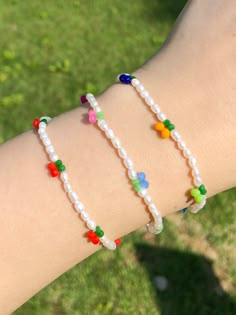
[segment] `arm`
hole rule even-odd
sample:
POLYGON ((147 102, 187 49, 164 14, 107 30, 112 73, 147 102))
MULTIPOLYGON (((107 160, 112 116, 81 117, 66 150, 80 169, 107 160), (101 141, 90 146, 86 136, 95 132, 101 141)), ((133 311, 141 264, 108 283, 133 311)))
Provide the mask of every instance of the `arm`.
MULTIPOLYGON (((167 43, 159 53, 135 73, 148 89, 163 110, 173 121, 198 160, 199 167, 210 196, 235 186, 235 171, 236 159, 235 144, 236 134, 234 126, 236 111, 233 101, 235 97, 233 74, 235 74, 233 24, 234 20, 230 10, 224 10, 227 21, 211 19, 212 10, 206 8, 200 0, 190 3, 167 43), (204 20, 209 29, 209 33, 195 31, 204 20), (221 42, 220 47, 214 47, 216 38, 210 39, 215 34, 221 42)), ((1 314, 6 314, 14 310, 36 293, 70 268, 100 248, 88 243, 84 235, 87 230, 72 208, 58 180, 50 178, 45 167, 48 161, 46 154, 36 134, 30 131, 11 140, 0 146, 1 174, 0 246, 1 250, 0 273, 0 304, 1 314)), ((72 183, 92 217, 103 227, 109 237, 114 238, 127 234, 148 222, 150 217, 140 199, 135 196, 127 180, 124 168, 121 162, 100 132, 93 126, 89 126, 81 122, 88 111, 84 108, 78 108, 55 118, 48 126, 48 133, 59 155, 66 165, 72 183)), ((109 124, 123 143, 138 169, 146 171, 150 184, 150 192, 164 216, 186 206, 186 199, 184 193, 190 186, 189 170, 179 152, 170 142, 163 142, 150 127, 156 121, 130 86, 114 85, 98 97, 109 124)), ((215 1, 214 10, 216 15, 220 12, 221 1, 215 1)))

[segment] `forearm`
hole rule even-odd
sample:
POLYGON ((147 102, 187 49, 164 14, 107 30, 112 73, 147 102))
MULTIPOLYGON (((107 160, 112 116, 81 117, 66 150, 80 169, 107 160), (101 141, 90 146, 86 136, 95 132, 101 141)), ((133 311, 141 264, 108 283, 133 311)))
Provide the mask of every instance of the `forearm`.
MULTIPOLYGON (((50 177, 46 168, 48 159, 36 132, 29 131, 2 145, 0 151, 2 169, 1 174, 2 183, 0 221, 1 235, 0 289, 1 303, 1 314, 9 313, 67 270, 90 255, 100 247, 87 242, 85 235, 87 230, 73 209, 59 181, 50 177)), ((115 239, 132 231, 150 221, 150 216, 140 198, 137 197, 130 186, 124 166, 112 147, 95 126, 84 123, 84 117, 87 113, 87 108, 79 108, 66 113, 52 120, 48 126, 48 133, 57 152, 65 164, 72 184, 88 211, 111 239, 115 239)), ((163 216, 186 206, 187 200, 185 193, 191 186, 191 178, 185 161, 172 141, 161 140, 151 127, 155 120, 153 115, 142 102, 130 86, 115 85, 98 98, 107 121, 133 160, 137 170, 146 172, 150 186, 150 192, 163 216)), ((209 196, 229 188, 235 185, 235 178, 229 175, 235 172, 235 156, 234 137, 230 136, 233 112, 228 111, 229 124, 218 131, 222 118, 222 112, 211 112, 207 97, 199 104, 196 93, 191 89, 186 90, 184 74, 180 77, 176 71, 171 69, 163 58, 157 59, 157 64, 160 70, 153 78, 147 70, 141 70, 137 74, 144 84, 173 122, 198 160, 203 180, 207 187, 209 196)))

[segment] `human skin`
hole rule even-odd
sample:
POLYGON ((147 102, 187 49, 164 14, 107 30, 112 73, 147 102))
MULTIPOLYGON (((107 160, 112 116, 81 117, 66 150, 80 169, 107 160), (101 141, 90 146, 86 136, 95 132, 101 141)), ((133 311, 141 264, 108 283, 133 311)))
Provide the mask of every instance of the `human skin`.
MULTIPOLYGON (((236 57, 235 34, 236 9, 234 0, 222 1, 218 0, 190 1, 180 16, 170 36, 162 49, 135 73, 168 117, 174 124, 197 159, 202 178, 211 196, 235 186, 236 160, 236 132, 235 128, 236 108, 234 103, 236 94, 235 89, 236 57)), ((84 234, 88 231, 73 209, 59 181, 50 177, 45 167, 48 162, 47 156, 35 131, 29 131, 11 140, 0 146, 1 177, 0 242, 1 253, 0 268, 0 314, 9 314, 35 294, 66 271, 102 247, 89 244, 84 234)), ((57 117, 49 123, 47 131, 56 151, 65 164, 72 184, 90 214, 103 229, 110 239, 115 239, 135 230, 150 221, 150 216, 140 198, 135 195, 128 181, 126 171, 121 161, 107 140, 96 127, 83 123, 88 110, 84 107, 75 109, 57 117)), ((161 139, 152 127, 156 120, 138 96, 132 87, 116 84, 97 97, 107 121, 134 162, 136 170, 145 171, 150 185, 150 194, 164 216, 188 205, 186 194, 192 184, 189 169, 183 157, 172 141, 161 139)))

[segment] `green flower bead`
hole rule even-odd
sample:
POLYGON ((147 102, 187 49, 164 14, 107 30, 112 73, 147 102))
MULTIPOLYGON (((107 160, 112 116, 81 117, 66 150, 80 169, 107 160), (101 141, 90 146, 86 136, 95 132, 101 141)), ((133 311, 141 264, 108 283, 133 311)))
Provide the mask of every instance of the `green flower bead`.
POLYGON ((199 195, 194 197, 195 202, 200 203, 203 201, 204 197, 203 195, 199 194, 199 195))
POLYGON ((204 185, 203 184, 198 187, 198 188, 201 194, 201 195, 205 195, 207 192, 207 191, 204 185))
POLYGON ((139 184, 139 180, 138 179, 134 179, 131 181, 134 186, 139 184))
POLYGON ((100 226, 96 226, 96 228, 95 232, 98 237, 100 237, 104 236, 104 234, 103 230, 101 230, 100 226))
POLYGON ((200 195, 200 191, 196 188, 193 188, 193 190, 192 188, 190 192, 191 196, 196 197, 200 195))
POLYGON ((137 193, 138 192, 141 190, 141 187, 139 183, 135 185, 134 184, 134 189, 137 193))
POLYGON ((169 124, 167 127, 169 131, 171 131, 175 129, 175 126, 173 124, 169 124))
POLYGON ((66 168, 65 165, 61 164, 63 165, 59 165, 58 168, 58 170, 61 172, 65 171, 66 168))
POLYGON ((169 128, 167 127, 171 124, 170 120, 167 119, 163 122, 165 126, 166 127, 169 128))
POLYGON ((96 118, 100 120, 104 118, 103 112, 99 111, 101 112, 97 112, 96 114, 96 118))
POLYGON ((48 123, 47 119, 43 119, 39 121, 41 122, 45 122, 47 124, 48 123))
POLYGON ((62 165, 62 161, 61 160, 57 160, 55 163, 58 168, 60 165, 62 165))

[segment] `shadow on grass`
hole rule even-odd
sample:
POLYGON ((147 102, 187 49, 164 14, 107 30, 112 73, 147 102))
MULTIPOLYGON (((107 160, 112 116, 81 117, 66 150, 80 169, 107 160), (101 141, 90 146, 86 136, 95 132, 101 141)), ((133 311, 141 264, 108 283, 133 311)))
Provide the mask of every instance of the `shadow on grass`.
POLYGON ((219 280, 214 273, 211 261, 204 256, 191 253, 177 251, 172 249, 160 248, 150 245, 136 245, 137 257, 140 263, 145 267, 150 279, 153 284, 153 288, 156 292, 157 301, 157 305, 161 315, 183 315, 187 314, 208 315, 231 315, 236 314, 236 303, 223 289, 220 284, 219 280), (156 283, 158 276, 166 278, 168 284, 166 289, 162 290, 158 289, 156 283))

